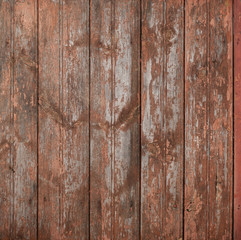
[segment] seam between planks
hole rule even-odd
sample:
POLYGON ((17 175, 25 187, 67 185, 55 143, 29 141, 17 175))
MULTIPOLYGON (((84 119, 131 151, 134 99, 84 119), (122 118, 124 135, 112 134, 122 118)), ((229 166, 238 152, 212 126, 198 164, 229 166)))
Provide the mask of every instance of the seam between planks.
POLYGON ((36 228, 37 239, 39 239, 39 0, 37 0, 37 33, 36 31, 37 39, 37 62, 37 71, 36 75, 37 79, 37 210, 36 217, 37 217, 36 221, 37 225, 36 228))
POLYGON ((186 67, 185 60, 185 23, 185 19, 186 15, 185 10, 185 0, 183 0, 183 181, 183 195, 182 199, 183 203, 182 202, 183 214, 183 224, 182 229, 183 233, 182 234, 184 240, 185 238, 185 65, 186 67))
MULTIPOLYGON (((15 7, 15 3, 13 0, 12 5, 12 32, 11 30, 12 38, 12 62, 13 60, 12 67, 12 80, 11 78, 12 84, 11 90, 12 92, 11 98, 12 110, 12 122, 11 126, 13 130, 12 132, 14 132, 15 121, 14 120, 14 92, 15 66, 15 28, 14 30, 15 24, 15 20, 14 16, 15 10, 14 12, 15 7)), ((14 171, 12 174, 12 204, 13 202, 12 211, 12 226, 13 224, 10 236, 14 237, 16 232, 16 228, 14 223, 15 219, 15 182, 14 171)), ((11 151, 11 158, 12 169, 16 168, 15 167, 15 161, 14 156, 11 151)), ((12 151, 13 147, 14 137, 13 137, 11 145, 11 149, 12 151)))
POLYGON ((235 63, 234 58, 235 34, 235 30, 234 32, 235 24, 235 13, 234 8, 235 10, 235 3, 234 5, 235 0, 232 0, 232 82, 233 90, 232 92, 233 96, 232 101, 233 99, 232 112, 232 116, 233 124, 232 128, 233 134, 232 134, 233 139, 232 150, 232 162, 233 160, 232 166, 233 170, 232 168, 232 210, 231 214, 232 214, 231 220, 232 218, 231 233, 232 239, 234 239, 234 184, 235 178, 234 174, 235 158, 235 154, 234 156, 235 150, 235 109, 235 85, 235 63))
POLYGON ((141 205, 142 204, 141 197, 141 180, 142 174, 141 176, 142 170, 142 130, 142 91, 142 0, 139 1, 140 7, 140 11, 139 15, 140 19, 140 56, 139 62, 140 72, 140 101, 140 123, 140 127, 139 129, 140 133, 139 134, 140 138, 139 145, 140 143, 139 149, 140 153, 139 174, 139 239, 142 239, 141 234, 141 208, 142 210, 141 205))
POLYGON ((88 215, 89 213, 88 222, 88 234, 89 240, 91 236, 90 225, 90 219, 91 213, 90 215, 91 207, 91 193, 90 195, 91 188, 90 190, 91 182, 91 131, 91 103, 90 105, 91 97, 91 0, 89 0, 89 13, 88 19, 89 17, 89 26, 86 28, 89 28, 89 40, 88 44, 90 45, 88 46, 89 54, 88 52, 89 58, 89 173, 88 192, 88 198, 89 196, 88 202, 89 206, 88 207, 88 215))

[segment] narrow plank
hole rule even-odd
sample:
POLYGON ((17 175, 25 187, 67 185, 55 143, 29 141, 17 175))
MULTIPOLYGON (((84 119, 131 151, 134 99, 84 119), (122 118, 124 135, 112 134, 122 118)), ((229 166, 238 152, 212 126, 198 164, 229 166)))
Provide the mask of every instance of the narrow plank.
POLYGON ((13 157, 12 153, 13 145, 12 131, 13 123, 13 109, 12 98, 13 76, 12 66, 13 50, 13 37, 12 33, 13 29, 13 5, 11 1, 5 1, 1 0, 0 3, 0 90, 0 159, 0 206, 0 239, 11 239, 13 230, 13 170, 12 172, 13 166, 12 161, 13 157))
POLYGON ((186 106, 185 112, 186 140, 185 183, 185 239, 231 239, 232 229, 232 1, 188 1, 186 4, 187 8, 186 15, 186 106))
POLYGON ((89 239, 89 1, 83 0, 72 0, 63 2, 63 83, 62 109, 63 113, 63 134, 62 138, 63 164, 63 171, 62 175, 63 185, 63 239, 75 240, 84 239, 89 239))
POLYGON ((142 205, 141 210, 141 231, 143 239, 178 239, 182 238, 183 232, 183 187, 183 90, 184 84, 183 77, 183 64, 184 10, 183 1, 170 1, 154 0, 156 1, 142 0, 142 66, 142 133, 141 137, 142 155, 142 188, 141 201, 142 205))
POLYGON ((92 0, 90 8, 91 10, 91 67, 90 106, 91 114, 90 112, 91 127, 90 131, 91 137, 90 154, 91 160, 90 177, 91 181, 90 192, 90 239, 113 239, 112 234, 112 229, 113 213, 112 209, 113 187, 113 173, 112 169, 113 163, 113 130, 112 126, 113 114, 113 62, 114 58, 113 51, 114 22, 113 20, 114 14, 112 1, 106 0, 92 0))
POLYGON ((61 110, 62 71, 60 61, 62 46, 62 38, 60 34, 61 24, 61 14, 60 10, 62 6, 58 1, 44 0, 46 1, 39 1, 39 86, 39 183, 38 187, 39 195, 38 220, 39 224, 38 239, 62 239, 61 217, 62 195, 61 181, 62 167, 62 119, 63 119, 61 110))
POLYGON ((114 77, 113 115, 114 123, 114 157, 113 164, 114 180, 113 178, 114 189, 113 210, 114 208, 113 235, 113 239, 139 239, 139 197, 140 159, 140 0, 116 0, 114 4, 114 69, 113 71, 114 77))
POLYGON ((40 106, 39 135, 39 239, 88 239, 89 231, 89 131, 89 34, 89 5, 88 1, 40 1, 39 10, 39 83, 40 106))
POLYGON ((209 9, 207 0, 187 0, 185 3, 185 86, 185 202, 184 225, 184 239, 207 239, 208 229, 208 219, 207 212, 210 210, 207 202, 209 185, 208 178, 208 165, 210 157, 209 136, 209 96, 208 61, 208 37, 209 33, 208 24, 209 9))
POLYGON ((14 177, 14 239, 37 239, 37 0, 27 0, 23 1, 14 1, 14 41, 14 63, 13 67, 14 83, 13 90, 14 114, 13 118, 14 138, 14 149, 12 150, 14 166, 13 165, 14 177))
POLYGON ((210 1, 209 38, 209 45, 210 49, 209 54, 209 76, 210 80, 209 91, 210 97, 209 101, 210 106, 209 110, 210 118, 209 122, 210 126, 210 147, 209 170, 209 220, 208 239, 232 239, 232 213, 233 173, 233 99, 233 52, 232 47, 233 43, 232 16, 232 1, 220 0, 210 1))
POLYGON ((240 42, 241 40, 241 3, 239 0, 235 0, 234 3, 234 239, 237 240, 241 238, 241 211, 240 213, 241 202, 241 150, 240 146, 241 142, 241 110, 240 106, 241 100, 241 46, 240 42))

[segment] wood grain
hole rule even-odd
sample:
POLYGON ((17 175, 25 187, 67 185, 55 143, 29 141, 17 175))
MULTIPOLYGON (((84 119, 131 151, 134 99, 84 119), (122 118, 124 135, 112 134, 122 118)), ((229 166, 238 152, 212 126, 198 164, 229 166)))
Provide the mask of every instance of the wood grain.
POLYGON ((241 29, 240 31, 241 23, 241 3, 239 0, 235 0, 233 8, 234 8, 234 239, 237 240, 241 238, 241 214, 240 210, 241 204, 241 177, 240 179, 241 173, 241 150, 240 146, 241 142, 241 110, 240 106, 241 102, 241 43, 240 45, 241 37, 241 29))
POLYGON ((13 4, 9 1, 0 1, 0 90, 0 114, 1 112, 0 121, 0 157, 1 161, 0 172, 0 212, 1 210, 0 219, 0 238, 4 240, 9 239, 13 236, 13 210, 14 212, 13 205, 14 193, 13 182, 14 174, 12 170, 13 168, 13 155, 12 153, 14 148, 13 139, 13 103, 12 99, 13 83, 13 33, 13 4))
POLYGON ((115 58, 114 63, 114 94, 113 98, 114 130, 114 206, 114 214, 113 233, 115 239, 139 239, 139 199, 140 159, 140 1, 136 0, 118 0, 114 2, 114 47, 115 49, 114 54, 115 58))
POLYGON ((139 114, 140 102, 140 66, 139 62, 140 56, 140 6, 139 1, 134 0, 128 1, 101 1, 93 0, 91 7, 91 207, 90 211, 91 223, 91 236, 95 239, 139 239, 139 180, 140 158, 139 154, 140 142, 139 124, 140 120, 139 114))
POLYGON ((230 239, 232 232, 232 116, 232 1, 186 1, 185 40, 185 52, 186 56, 185 65, 185 93, 185 131, 185 220, 185 239, 230 239))
POLYGON ((13 100, 14 104, 13 109, 14 114, 13 119, 14 123, 14 149, 12 154, 14 155, 14 164, 13 168, 14 172, 14 215, 15 239, 37 239, 37 164, 37 79, 37 0, 27 0, 23 2, 19 1, 15 1, 14 8, 14 62, 13 72, 14 78, 13 100))
POLYGON ((37 65, 37 40, 36 36, 37 24, 37 8, 36 1, 28 0, 24 2, 4 1, 0 1, 1 15, 1 23, 2 39, 1 43, 5 45, 1 49, 1 83, 1 107, 2 111, 1 118, 2 123, 1 146, 2 171, 1 178, 2 185, 1 194, 1 216, 1 239, 37 239, 37 229, 36 225, 37 221, 37 155, 37 65))
POLYGON ((241 4, 239 0, 114 0, 0 0, 0 239, 57 239, 207 239, 241 239, 241 229, 240 150, 241 127, 240 92, 240 72, 241 4))
POLYGON ((91 69, 90 104, 90 115, 91 125, 90 132, 91 136, 90 151, 91 160, 90 177, 91 181, 90 190, 90 239, 112 239, 113 206, 114 174, 113 170, 114 164, 113 158, 114 154, 113 114, 113 89, 114 77, 113 70, 114 58, 115 60, 113 43, 114 35, 114 5, 111 1, 105 0, 91 0, 91 27, 91 69))
POLYGON ((210 208, 209 213, 209 229, 208 239, 232 239, 232 213, 233 173, 233 69, 233 57, 232 59, 233 49, 232 8, 232 1, 220 1, 216 0, 210 2, 209 37, 209 44, 210 48, 209 55, 209 74, 210 82, 209 91, 210 97, 209 101, 210 107, 210 118, 209 122, 210 134, 209 184, 209 204, 210 208))
POLYGON ((183 32, 184 26, 183 1, 166 1, 158 0, 154 1, 142 0, 142 7, 142 100, 142 176, 141 185, 142 191, 141 198, 142 206, 141 211, 142 215, 141 230, 143 239, 177 239, 182 238, 183 200, 183 90, 184 84, 183 77, 183 32))
POLYGON ((39 222, 39 239, 88 239, 89 231, 89 3, 85 1, 75 1, 41 1, 39 7, 39 37, 39 51, 40 73, 39 81, 40 107, 39 130, 39 222))

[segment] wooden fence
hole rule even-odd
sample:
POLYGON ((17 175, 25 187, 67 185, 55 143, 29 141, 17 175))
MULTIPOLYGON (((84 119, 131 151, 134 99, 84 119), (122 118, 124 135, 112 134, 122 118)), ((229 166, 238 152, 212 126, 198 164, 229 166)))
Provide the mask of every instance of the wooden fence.
POLYGON ((39 0, 0 0, 0 199, 0 239, 52 240, 97 239, 176 239, 218 239, 241 239, 241 0, 39 0))

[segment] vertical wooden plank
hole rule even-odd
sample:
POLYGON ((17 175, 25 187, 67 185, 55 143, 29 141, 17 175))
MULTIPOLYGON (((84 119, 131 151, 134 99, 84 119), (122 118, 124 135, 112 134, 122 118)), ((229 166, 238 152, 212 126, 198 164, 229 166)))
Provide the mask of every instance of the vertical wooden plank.
POLYGON ((91 69, 90 104, 91 114, 90 112, 91 127, 90 132, 91 136, 90 153, 91 160, 90 177, 91 181, 90 192, 90 239, 113 239, 112 234, 112 229, 113 213, 112 209, 113 187, 113 173, 112 169, 113 165, 113 147, 114 145, 112 140, 113 134, 112 119, 113 121, 113 67, 114 53, 113 55, 114 20, 113 22, 114 13, 113 9, 114 5, 111 0, 91 0, 91 27, 91 69))
POLYGON ((186 83, 185 92, 186 103, 185 110, 186 127, 185 172, 185 239, 201 239, 205 238, 216 239, 230 239, 232 231, 232 1, 193 1, 186 1, 186 74, 185 79, 186 83))
POLYGON ((183 90, 183 40, 184 20, 183 1, 142 0, 142 66, 142 133, 141 137, 142 141, 142 192, 141 199, 142 205, 141 212, 142 216, 141 231, 143 239, 178 239, 182 238, 183 208, 183 187, 183 90))
POLYGON ((240 44, 241 38, 241 1, 237 0, 234 0, 234 239, 237 240, 241 238, 241 179, 241 150, 240 146, 241 142, 241 106, 240 108, 241 100, 241 42, 240 44))
POLYGON ((114 25, 114 47, 115 51, 114 56, 114 94, 113 98, 114 130, 114 208, 114 213, 113 234, 115 239, 139 239, 139 194, 140 160, 140 0, 118 0, 114 2, 114 25))
POLYGON ((89 1, 47 1, 40 1, 39 10, 39 63, 40 67, 39 84, 40 106, 39 137, 39 239, 88 239, 89 231, 89 118, 89 1))
POLYGON ((139 198, 140 142, 140 119, 139 115, 140 101, 140 11, 140 4, 138 0, 124 1, 103 1, 93 0, 91 6, 91 212, 91 237, 99 239, 139 239, 139 198))
POLYGON ((210 118, 209 123, 210 137, 209 180, 209 218, 208 239, 232 239, 232 216, 233 162, 233 149, 232 145, 233 139, 233 51, 232 47, 233 43, 232 14, 232 0, 215 0, 210 2, 209 33, 209 72, 209 77, 210 81, 209 90, 210 97, 209 102, 210 106, 209 110, 210 118))
POLYGON ((12 131, 13 111, 12 96, 13 76, 12 72, 13 44, 13 37, 12 33, 13 25, 13 6, 11 1, 5 1, 1 0, 0 3, 0 90, 0 159, 0 206, 0 239, 11 239, 13 230, 13 171, 12 158, 13 160, 12 152, 13 146, 12 131))
POLYGON ((60 34, 61 22, 61 17, 60 12, 61 4, 57 1, 45 0, 43 1, 39 1, 39 187, 39 211, 38 215, 39 219, 39 239, 61 239, 61 202, 62 198, 61 179, 62 170, 61 133, 62 117, 61 106, 61 100, 62 74, 60 62, 62 47, 62 38, 60 34))
POLYGON ((37 22, 37 12, 36 1, 28 1, 23 2, 5 1, 0 1, 1 23, 1 72, 1 156, 1 232, 0 239, 36 239, 37 225, 36 226, 37 214, 37 131, 37 68, 36 62, 37 54, 36 24, 37 22))
POLYGON ((206 0, 189 0, 185 2, 186 9, 185 14, 185 204, 184 233, 185 239, 207 239, 207 224, 208 219, 207 212, 209 208, 207 200, 208 190, 208 172, 207 165, 209 161, 209 100, 208 61, 208 18, 209 14, 208 9, 208 5, 206 0))
POLYGON ((37 0, 26 0, 24 1, 14 1, 14 37, 13 41, 14 45, 14 63, 13 67, 14 83, 13 90, 14 114, 13 118, 14 136, 14 148, 12 152, 14 164, 13 168, 14 174, 14 226, 15 230, 14 234, 16 239, 37 239, 37 153, 37 0))
POLYGON ((62 104, 63 117, 62 121, 63 133, 62 139, 63 163, 62 183, 63 195, 63 207, 62 211, 63 225, 63 239, 77 240, 82 239, 89 239, 89 1, 82 0, 63 1, 63 57, 63 89, 62 104))

